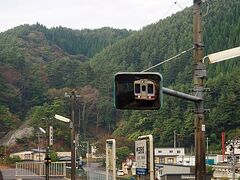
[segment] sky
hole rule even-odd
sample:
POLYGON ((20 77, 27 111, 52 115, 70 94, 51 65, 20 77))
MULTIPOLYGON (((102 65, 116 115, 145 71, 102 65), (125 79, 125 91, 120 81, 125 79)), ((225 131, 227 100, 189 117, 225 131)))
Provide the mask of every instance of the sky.
POLYGON ((49 28, 60 26, 75 29, 94 29, 104 27, 110 27, 122 29, 123 28, 127 29, 138 30, 147 25, 158 22, 159 20, 171 15, 172 14, 182 10, 186 7, 190 7, 193 3, 193 0, 0 0, 0 32, 2 32, 17 26, 24 24, 36 24, 37 22, 44 25, 49 28))

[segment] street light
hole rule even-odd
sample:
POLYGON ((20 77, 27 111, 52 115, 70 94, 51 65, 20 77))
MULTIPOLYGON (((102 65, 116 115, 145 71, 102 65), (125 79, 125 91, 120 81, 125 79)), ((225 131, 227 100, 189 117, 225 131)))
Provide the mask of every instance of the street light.
MULTIPOLYGON (((37 132, 38 138, 38 147, 39 159, 39 163, 41 161, 40 156, 40 136, 39 131, 37 132)), ((46 134, 46 132, 43 128, 39 127, 39 129, 42 133, 46 134)))
POLYGON ((209 62, 210 64, 215 63, 226 60, 240 56, 240 46, 238 47, 226 50, 211 54, 208 55, 203 58, 203 63, 207 57, 209 60, 209 62))
POLYGON ((69 123, 71 120, 68 118, 55 114, 54 118, 55 116, 55 119, 65 122, 69 123))
POLYGON ((54 116, 56 119, 61 121, 64 122, 70 123, 71 135, 71 180, 75 180, 75 173, 76 165, 75 146, 75 132, 74 125, 73 121, 75 120, 71 120, 68 118, 55 114, 55 116, 54 116))
POLYGON ((42 133, 46 134, 46 132, 43 128, 39 127, 39 129, 42 133))
POLYGON ((46 176, 46 180, 49 180, 49 165, 51 162, 51 158, 49 156, 49 147, 50 149, 49 140, 49 124, 47 120, 48 119, 43 118, 41 119, 46 120, 46 126, 47 130, 46 132, 43 128, 39 127, 39 129, 42 133, 46 134, 46 145, 45 160, 44 158, 45 162, 45 168, 46 176))

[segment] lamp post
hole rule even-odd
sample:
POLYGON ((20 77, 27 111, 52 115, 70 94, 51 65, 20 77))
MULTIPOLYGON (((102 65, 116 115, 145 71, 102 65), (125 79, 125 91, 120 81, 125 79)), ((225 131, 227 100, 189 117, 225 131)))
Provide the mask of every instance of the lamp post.
POLYGON ((209 60, 209 62, 210 64, 219 62, 234 58, 239 57, 240 55, 240 46, 238 47, 237 47, 230 49, 218 52, 211 54, 208 55, 203 58, 203 63, 205 59, 208 58, 209 60))
POLYGON ((75 110, 76 98, 79 97, 80 97, 80 95, 76 95, 75 91, 73 90, 69 96, 69 94, 65 92, 65 97, 70 97, 71 99, 71 119, 70 123, 71 133, 71 180, 75 180, 76 172, 76 153, 75 155, 76 149, 76 145, 75 134, 76 136, 75 127, 75 110))
POLYGON ((37 132, 38 140, 38 147, 39 159, 38 157, 40 163, 40 136, 39 132, 37 132))
POLYGON ((46 176, 46 180, 49 180, 49 162, 50 164, 49 159, 50 161, 49 154, 49 124, 47 119, 46 118, 42 118, 42 120, 46 120, 46 132, 43 128, 39 127, 39 130, 45 134, 46 134, 46 145, 45 160, 45 168, 46 176))
MULTIPOLYGON (((53 140, 51 135, 51 141, 50 138, 50 132, 52 135, 53 131, 52 133, 53 129, 52 126, 49 126, 49 122, 47 118, 43 118, 41 119, 46 120, 46 132, 43 128, 39 127, 40 131, 42 131, 45 135, 46 133, 46 147, 45 162, 45 168, 46 176, 46 180, 49 180, 49 165, 51 162, 51 158, 49 156, 49 152, 50 146, 54 145, 53 144, 53 140)), ((52 119, 51 117, 50 119, 52 119)))
MULTIPOLYGON (((39 163, 40 161, 40 135, 38 131, 38 145, 39 159, 39 163)), ((43 128, 39 127, 39 130, 44 134, 46 134, 46 132, 43 128)))
POLYGON ((47 121, 47 127, 46 136, 47 140, 46 151, 45 163, 46 167, 46 180, 49 180, 49 126, 47 121))
POLYGON ((68 118, 55 114, 54 118, 63 122, 70 123, 71 135, 71 180, 75 180, 76 163, 75 150, 75 130, 73 121, 68 118))

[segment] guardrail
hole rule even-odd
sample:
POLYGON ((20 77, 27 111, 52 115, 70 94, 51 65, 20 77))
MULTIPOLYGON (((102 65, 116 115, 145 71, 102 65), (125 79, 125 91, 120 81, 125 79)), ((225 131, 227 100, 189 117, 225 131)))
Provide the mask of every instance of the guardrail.
MULTIPOLYGON (((46 171, 45 163, 43 162, 17 162, 16 165, 16 177, 37 177, 44 176, 46 175, 46 171)), ((54 177, 66 177, 66 163, 64 162, 52 162, 49 166, 49 176, 54 177)))

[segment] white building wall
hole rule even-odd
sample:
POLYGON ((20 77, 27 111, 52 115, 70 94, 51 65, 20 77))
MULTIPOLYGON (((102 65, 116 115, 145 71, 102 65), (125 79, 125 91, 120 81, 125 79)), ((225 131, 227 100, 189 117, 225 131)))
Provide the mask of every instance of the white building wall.
POLYGON ((19 156, 18 157, 22 160, 33 160, 34 156, 33 158, 33 152, 31 151, 21 151, 23 152, 11 153, 10 156, 11 158, 19 156))
POLYGON ((57 152, 57 156, 60 158, 65 157, 71 157, 71 152, 57 152))
MULTIPOLYGON (((177 156, 177 164, 181 165, 190 166, 195 166, 195 156, 189 156, 185 155, 187 156, 177 156)), ((220 155, 211 155, 207 156, 206 154, 206 160, 209 159, 213 159, 215 165, 216 164, 220 162, 222 162, 222 156, 220 155)))
POLYGON ((185 151, 184 148, 155 148, 155 156, 181 156, 185 155, 185 151))
POLYGON ((40 161, 38 160, 43 161, 44 161, 46 154, 41 152, 40 154, 37 152, 36 151, 33 155, 33 160, 36 161, 40 161), (40 157, 39 158, 39 156, 40 156, 40 157))
POLYGON ((190 172, 190 165, 189 167, 180 165, 175 165, 161 164, 160 166, 156 167, 155 168, 155 174, 158 179, 161 179, 161 176, 167 174, 189 174, 190 172))
POLYGON ((181 173, 186 174, 190 173, 190 167, 178 166, 164 165, 163 169, 162 170, 162 174, 170 174, 181 173))
POLYGON ((185 155, 187 156, 178 156, 177 159, 177 164, 187 166, 194 166, 195 164, 195 156, 189 156, 185 155))
MULTIPOLYGON (((240 143, 236 141, 234 147, 234 152, 235 154, 240 155, 240 149, 237 147, 240 147, 240 143)), ((231 154, 232 151, 230 151, 230 145, 228 145, 226 146, 226 150, 225 154, 227 155, 231 154)))

